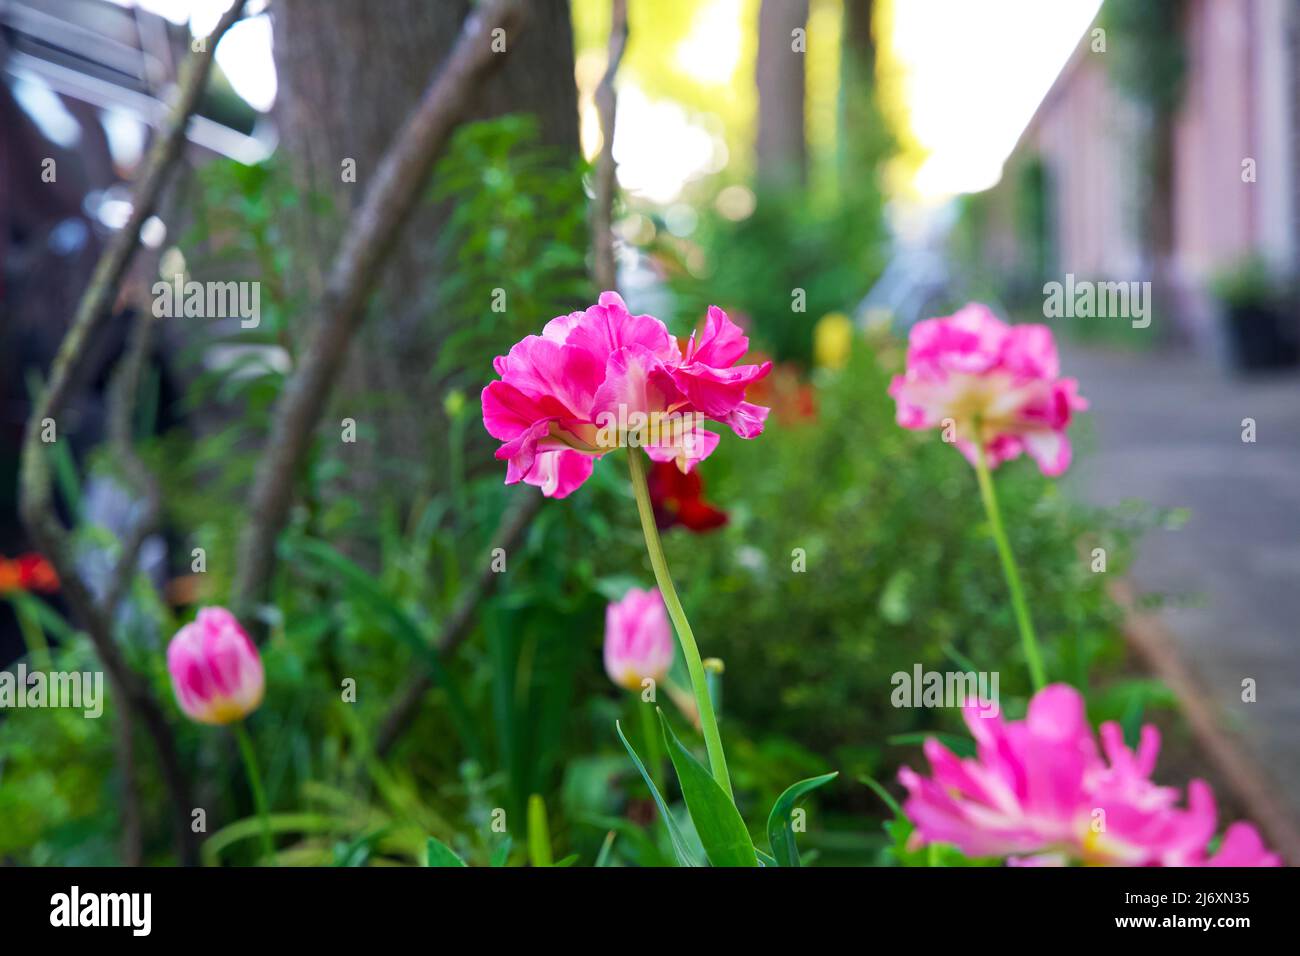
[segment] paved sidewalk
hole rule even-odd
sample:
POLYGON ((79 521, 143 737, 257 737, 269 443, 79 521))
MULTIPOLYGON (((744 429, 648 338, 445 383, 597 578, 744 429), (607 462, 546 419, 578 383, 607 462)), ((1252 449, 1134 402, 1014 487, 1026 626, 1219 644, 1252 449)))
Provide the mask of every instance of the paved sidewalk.
POLYGON ((1081 420, 1078 463, 1069 476, 1069 486, 1089 502, 1109 506, 1128 498, 1190 510, 1190 520, 1179 530, 1155 530, 1142 542, 1133 575, 1137 589, 1196 599, 1193 604, 1164 609, 1162 617, 1187 661, 1230 725, 1283 789, 1282 796, 1300 820, 1300 374, 1235 379, 1188 356, 1126 354, 1069 345, 1061 362, 1065 373, 1078 379, 1093 408, 1081 420), (1257 703, 1241 702, 1243 678, 1256 680, 1257 703), (1256 443, 1242 443, 1242 422, 1246 417, 1256 420, 1256 443))

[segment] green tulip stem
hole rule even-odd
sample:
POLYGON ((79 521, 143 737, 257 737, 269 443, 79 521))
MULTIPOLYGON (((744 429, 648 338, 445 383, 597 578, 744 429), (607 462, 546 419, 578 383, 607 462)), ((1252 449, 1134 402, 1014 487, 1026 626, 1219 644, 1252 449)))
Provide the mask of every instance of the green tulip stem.
POLYGON ((975 444, 976 454, 975 468, 981 497, 990 525, 1008 587, 1030 674, 1035 690, 1041 689, 1046 683, 1043 663, 1016 562, 1004 529, 995 490, 982 441, 977 440, 975 444))
POLYGON ((708 687, 707 677, 694 636, 675 589, 667 566, 650 499, 643 460, 639 448, 628 447, 627 452, 632 485, 637 504, 647 548, 656 580, 676 632, 688 669, 713 778, 730 798, 734 800, 718 725, 708 687))
POLYGON ((263 853, 268 862, 274 862, 274 847, 269 813, 266 796, 251 740, 243 721, 238 721, 232 728, 238 744, 253 798, 256 811, 262 823, 262 833, 263 853))

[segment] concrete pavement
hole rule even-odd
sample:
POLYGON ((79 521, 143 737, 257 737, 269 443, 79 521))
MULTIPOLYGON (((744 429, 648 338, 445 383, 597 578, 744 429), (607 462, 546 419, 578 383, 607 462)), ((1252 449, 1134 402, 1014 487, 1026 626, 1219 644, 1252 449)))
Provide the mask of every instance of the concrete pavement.
POLYGON ((1240 740, 1273 775, 1295 817, 1300 820, 1300 373, 1236 379, 1189 355, 1126 353, 1067 344, 1061 361, 1065 374, 1079 378, 1081 391, 1093 404, 1076 429, 1080 454, 1067 480, 1070 488, 1091 504, 1112 505, 1134 497, 1158 506, 1188 508, 1191 518, 1178 530, 1154 530, 1141 543, 1132 577, 1138 589, 1186 599, 1162 610, 1160 615, 1188 664, 1240 740), (1242 681, 1249 677, 1256 681, 1256 702, 1242 702, 1242 681), (1255 420, 1255 442, 1242 441, 1243 418, 1255 420))

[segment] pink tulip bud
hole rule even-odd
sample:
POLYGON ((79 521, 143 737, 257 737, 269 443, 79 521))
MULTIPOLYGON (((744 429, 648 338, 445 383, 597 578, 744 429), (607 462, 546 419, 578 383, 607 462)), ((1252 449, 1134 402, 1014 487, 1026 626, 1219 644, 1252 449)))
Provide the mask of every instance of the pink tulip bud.
POLYGON ((168 667, 177 701, 182 711, 193 720, 206 724, 223 725, 243 719, 260 705, 264 691, 264 671, 257 649, 233 615, 224 607, 201 608, 195 621, 182 627, 171 640, 167 654, 168 667))
POLYGON ((640 689, 642 681, 647 678, 660 682, 667 674, 674 657, 674 639, 663 600, 658 589, 644 590, 632 588, 622 600, 607 605, 604 647, 604 661, 606 670, 612 682, 630 690, 640 689))

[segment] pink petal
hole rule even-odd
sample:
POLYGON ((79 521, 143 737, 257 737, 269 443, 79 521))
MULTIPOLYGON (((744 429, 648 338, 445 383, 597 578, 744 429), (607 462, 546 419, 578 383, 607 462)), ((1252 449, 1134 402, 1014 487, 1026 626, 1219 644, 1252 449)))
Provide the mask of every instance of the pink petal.
POLYGON ((627 422, 633 413, 649 414, 668 411, 670 406, 681 402, 683 398, 666 367, 649 349, 639 344, 619 348, 610 354, 603 383, 597 391, 592 406, 592 418, 600 426, 608 415, 610 422, 627 422))
POLYGON ((692 406, 715 420, 723 420, 744 401, 746 389, 755 382, 765 377, 771 370, 772 362, 765 362, 761 365, 740 366, 728 368, 716 368, 700 363, 694 363, 676 368, 671 372, 674 382, 689 400, 692 406))
POLYGON ((1003 342, 1001 358, 1003 366, 1017 376, 1041 379, 1055 379, 1059 374, 1059 361, 1053 334, 1045 324, 1024 324, 1010 327, 1003 342))
POLYGON ((749 340, 741 328, 729 319, 723 310, 715 306, 710 306, 707 311, 705 329, 700 333, 692 333, 683 362, 723 368, 731 366, 748 351, 749 340))
POLYGON ((497 359, 496 368, 502 379, 523 393, 536 399, 547 397, 553 399, 565 408, 569 417, 583 417, 589 411, 592 399, 604 376, 605 364, 584 350, 558 343, 549 338, 530 335, 514 345, 506 357, 497 359))
POLYGON ((545 496, 558 499, 566 497, 583 484, 591 475, 594 465, 594 458, 578 451, 566 450, 544 452, 536 456, 533 467, 522 479, 527 483, 539 487, 545 496))
POLYGON ((768 407, 760 406, 747 402, 742 402, 722 420, 737 436, 746 439, 752 439, 761 434, 770 411, 768 407))
POLYGON ((514 385, 504 381, 492 381, 484 388, 481 397, 484 426, 492 436, 502 441, 512 441, 530 430, 539 422, 571 418, 572 414, 561 402, 549 395, 535 396, 526 394, 514 385))
POLYGON ((1038 465, 1041 472, 1048 477, 1057 477, 1064 473, 1071 463, 1072 451, 1070 443, 1064 432, 1045 429, 1025 432, 1021 439, 1025 449, 1038 465))
POLYGON ((680 352, 675 341, 661 321, 650 315, 630 315, 622 299, 616 293, 606 292, 600 296, 598 304, 588 308, 579 320, 571 326, 565 344, 588 354, 604 368, 611 354, 624 347, 641 346, 662 362, 676 365, 680 360, 680 352))

